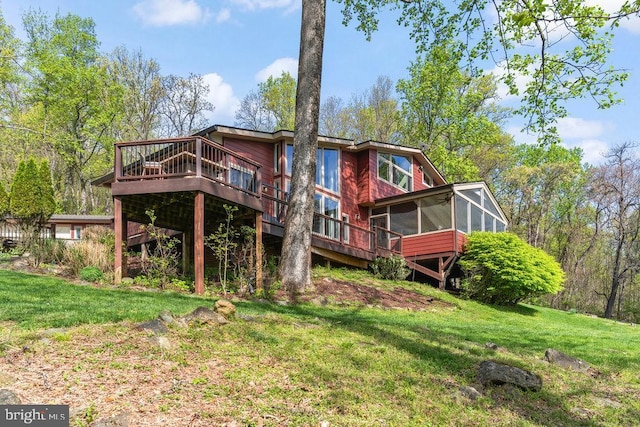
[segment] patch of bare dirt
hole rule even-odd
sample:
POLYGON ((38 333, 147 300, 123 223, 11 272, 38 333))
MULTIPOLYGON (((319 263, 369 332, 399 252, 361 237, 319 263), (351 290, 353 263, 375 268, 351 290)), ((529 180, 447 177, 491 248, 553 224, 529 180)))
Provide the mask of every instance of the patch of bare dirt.
MULTIPOLYGON (((342 305, 352 305, 391 309, 398 309, 418 311, 436 307, 448 307, 450 304, 414 291, 402 288, 395 288, 390 291, 373 286, 328 278, 323 278, 314 282, 314 288, 297 298, 300 302, 323 303, 342 305)), ((277 296, 284 298, 284 292, 277 296)))

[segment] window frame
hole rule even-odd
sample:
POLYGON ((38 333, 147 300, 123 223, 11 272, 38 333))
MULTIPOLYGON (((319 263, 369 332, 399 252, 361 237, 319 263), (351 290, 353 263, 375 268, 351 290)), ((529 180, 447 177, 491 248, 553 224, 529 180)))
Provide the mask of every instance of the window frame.
POLYGON ((413 191, 413 158, 404 155, 394 154, 390 152, 378 151, 377 154, 377 168, 376 168, 378 179, 388 183, 393 186, 407 192, 413 191), (405 169, 394 161, 394 157, 402 158, 408 161, 409 165, 409 170, 405 169), (408 183, 406 188, 399 183, 401 181, 395 182, 396 173, 407 177, 408 183), (388 177, 383 177, 380 172, 382 166, 386 166, 388 173, 388 177))

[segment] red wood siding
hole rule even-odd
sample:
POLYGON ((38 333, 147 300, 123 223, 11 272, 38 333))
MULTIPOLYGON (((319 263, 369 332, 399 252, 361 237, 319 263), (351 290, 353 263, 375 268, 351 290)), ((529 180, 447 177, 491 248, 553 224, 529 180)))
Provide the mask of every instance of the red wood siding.
POLYGON ((406 193, 406 192, 399 188, 378 178, 377 171, 377 150, 368 150, 369 165, 370 173, 370 193, 371 201, 378 199, 406 193))
MULTIPOLYGON (((453 252, 456 250, 455 245, 455 233, 453 229, 444 231, 413 236, 405 237, 402 240, 402 255, 409 258, 416 256, 436 254, 449 252, 453 252)), ((458 246, 458 251, 462 250, 462 246, 458 246)), ((456 234, 461 235, 461 233, 456 234)))
POLYGON ((261 174, 263 182, 271 184, 273 183, 274 171, 273 165, 274 161, 274 145, 271 143, 263 142, 249 141, 231 138, 224 138, 223 144, 226 148, 261 164, 262 165, 261 174))
POLYGON ((357 166, 358 162, 357 154, 342 150, 341 155, 341 173, 340 186, 342 213, 349 216, 349 222, 355 225, 362 226, 362 218, 358 204, 359 198, 358 179, 357 174, 358 170, 357 166))
POLYGON ((413 190, 416 191, 422 190, 430 187, 424 184, 423 179, 423 173, 419 168, 420 164, 414 159, 412 160, 413 166, 412 164, 413 172, 413 184, 414 182, 413 190))
POLYGON ((371 182, 369 156, 369 150, 357 153, 357 204, 367 205, 372 203, 372 198, 370 193, 371 182))

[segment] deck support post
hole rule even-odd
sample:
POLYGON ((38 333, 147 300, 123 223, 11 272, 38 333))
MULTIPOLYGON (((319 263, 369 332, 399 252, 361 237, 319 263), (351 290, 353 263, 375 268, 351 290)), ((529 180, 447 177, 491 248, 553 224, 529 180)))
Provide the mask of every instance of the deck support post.
POLYGON ((193 247, 194 243, 193 238, 193 230, 187 230, 183 232, 182 245, 182 254, 183 272, 188 273, 193 271, 191 260, 193 253, 193 247))
POLYGON ((256 241, 255 274, 255 285, 256 291, 263 288, 263 272, 262 268, 263 264, 263 248, 262 237, 263 231, 262 212, 256 211, 255 219, 256 241))
POLYGON ((199 295, 204 294, 204 243, 205 203, 205 194, 199 191, 195 193, 194 208, 194 228, 193 232, 194 238, 194 259, 195 293, 199 295))
POLYGON ((122 278, 127 276, 127 263, 126 252, 124 249, 127 239, 127 221, 126 217, 123 213, 122 206, 122 200, 118 197, 114 197, 114 230, 115 238, 114 283, 119 285, 122 281, 122 278))
POLYGON ((440 289, 444 290, 445 288, 444 262, 442 257, 438 257, 438 265, 439 285, 439 289, 440 289))

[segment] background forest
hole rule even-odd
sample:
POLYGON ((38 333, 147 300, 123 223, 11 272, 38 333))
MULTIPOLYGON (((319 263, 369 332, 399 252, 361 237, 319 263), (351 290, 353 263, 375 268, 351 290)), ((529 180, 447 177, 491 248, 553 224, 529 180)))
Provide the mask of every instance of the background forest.
MULTIPOLYGON (((493 76, 466 72, 446 42, 431 47, 407 67, 407 78, 394 82, 381 75, 367 91, 345 99, 325 95, 321 108, 320 134, 357 140, 376 140, 421 148, 450 182, 484 180, 492 188, 510 222, 510 230, 534 246, 545 250, 560 262, 568 277, 563 292, 539 302, 560 309, 571 309, 640 322, 640 160, 635 142, 622 142, 609 152, 604 163, 595 166, 583 163, 581 149, 567 149, 555 142, 536 145, 520 144, 502 129, 513 112, 498 106, 497 81, 493 76)), ((92 19, 72 15, 51 17, 33 10, 24 15, 25 40, 18 39, 0 14, 0 183, 9 195, 18 163, 31 158, 49 166, 54 191, 56 212, 74 214, 103 214, 112 212, 110 193, 91 185, 91 180, 111 170, 113 162, 113 142, 188 135, 209 125, 204 114, 216 107, 206 100, 209 89, 200 75, 163 75, 157 62, 140 52, 121 47, 111 52, 101 52, 92 19)), ((280 77, 271 77, 243 98, 234 125, 268 131, 293 128, 296 80, 285 72, 280 77)))

